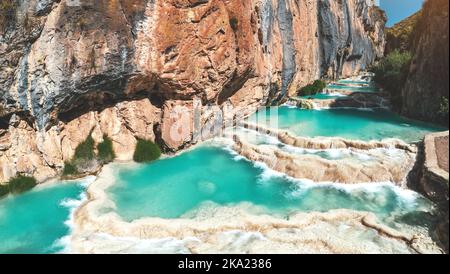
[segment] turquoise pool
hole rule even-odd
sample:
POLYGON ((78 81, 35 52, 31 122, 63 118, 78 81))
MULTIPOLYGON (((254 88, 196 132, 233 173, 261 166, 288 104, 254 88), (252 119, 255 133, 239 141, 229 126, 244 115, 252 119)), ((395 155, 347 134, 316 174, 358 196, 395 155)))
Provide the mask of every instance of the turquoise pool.
POLYGON ((19 254, 37 254, 56 253, 62 251, 65 247, 58 241, 69 233, 69 227, 64 223, 69 219, 71 208, 69 207, 71 200, 79 199, 84 190, 81 182, 69 182, 56 184, 50 186, 38 187, 31 191, 18 196, 9 196, 0 200, 0 253, 19 254))
POLYGON ((362 81, 354 80, 339 80, 338 83, 340 84, 361 85, 366 85, 373 86, 373 82, 362 81))
POLYGON ((303 99, 316 99, 320 100, 335 99, 344 98, 349 96, 347 96, 334 93, 329 94, 325 93, 318 93, 314 95, 305 96, 301 96, 298 98, 303 99))
POLYGON ((379 92, 379 89, 375 87, 371 86, 359 87, 355 86, 339 85, 333 84, 331 84, 327 86, 328 89, 337 90, 345 90, 353 92, 370 92, 374 93, 379 92))
POLYGON ((201 146, 175 157, 162 160, 132 168, 118 166, 118 182, 107 191, 116 205, 118 214, 125 220, 130 221, 145 217, 178 218, 187 218, 185 214, 194 211, 206 202, 212 202, 220 206, 234 206, 244 202, 259 206, 264 209, 263 212, 282 216, 295 212, 326 211, 343 208, 373 212, 388 223, 392 225, 405 219, 414 219, 417 225, 422 225, 426 220, 413 216, 419 217, 431 210, 431 204, 425 199, 420 196, 409 191, 400 190, 390 185, 379 185, 371 187, 354 187, 350 188, 336 187, 329 185, 316 185, 311 183, 294 180, 272 173, 264 168, 253 164, 236 156, 230 152, 221 148, 212 146, 201 146))
POLYGON ((343 109, 310 110, 297 108, 281 107, 273 107, 271 108, 264 108, 250 118, 249 121, 254 123, 257 122, 267 126, 273 127, 278 125, 279 129, 288 130, 299 136, 315 137, 319 136, 330 137, 336 136, 350 139, 369 140, 380 140, 388 138, 397 138, 409 142, 420 141, 427 133, 445 130, 444 128, 415 121, 405 119, 389 111, 381 109, 373 110, 343 109))

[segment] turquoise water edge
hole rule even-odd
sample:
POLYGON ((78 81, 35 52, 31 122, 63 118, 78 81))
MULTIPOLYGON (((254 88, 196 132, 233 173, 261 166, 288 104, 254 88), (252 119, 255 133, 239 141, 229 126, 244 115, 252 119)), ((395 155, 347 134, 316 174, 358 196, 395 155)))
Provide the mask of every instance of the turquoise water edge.
POLYGON ((164 159, 154 163, 139 166, 133 169, 118 166, 118 181, 108 192, 117 207, 117 212, 125 221, 131 221, 146 217, 177 218, 188 218, 190 212, 200 208, 203 203, 212 202, 219 206, 235 206, 241 203, 246 202, 263 208, 262 214, 272 214, 286 217, 293 212, 323 212, 341 208, 372 212, 391 225, 395 226, 395 222, 405 218, 412 218, 432 210, 432 206, 428 200, 410 191, 405 191, 388 184, 381 184, 376 186, 342 187, 336 187, 330 184, 317 184, 310 182, 292 179, 273 172, 260 165, 252 163, 222 148, 204 145, 171 158, 164 159), (176 169, 181 165, 186 167, 182 169, 176 169))
POLYGON ((70 229, 67 223, 72 209, 71 206, 84 192, 83 181, 75 182, 60 182, 47 186, 38 187, 31 191, 18 196, 9 196, 0 200, 0 253, 7 253, 11 254, 20 253, 31 253, 36 254, 57 253, 63 251, 65 247, 62 238, 70 233, 70 229))
POLYGON ((445 130, 444 128, 406 119, 387 110, 379 109, 374 110, 352 109, 335 109, 313 110, 285 107, 273 107, 264 109, 252 116, 249 120, 251 122, 269 126, 277 125, 277 128, 289 131, 299 136, 312 137, 339 137, 351 139, 368 141, 373 140, 381 140, 389 138, 397 138, 409 142, 416 142, 421 140, 427 133, 445 130))
MULTIPOLYGON (((347 209, 372 212, 386 225, 396 228, 405 224, 427 228, 433 224, 433 204, 427 199, 412 191, 399 188, 387 182, 353 186, 346 186, 293 179, 270 170, 262 164, 250 162, 222 145, 213 142, 199 145, 174 157, 169 157, 147 164, 130 165, 115 163, 115 184, 106 191, 115 205, 114 211, 124 220, 130 222, 141 218, 152 217, 167 219, 190 218, 205 204, 213 204, 219 207, 226 207, 250 204, 258 208, 257 214, 268 214, 283 218, 298 212, 325 212, 335 209, 347 209)), ((56 253, 65 252, 67 247, 67 237, 71 232, 71 214, 84 198, 86 185, 93 177, 73 182, 61 182, 40 186, 29 192, 18 196, 8 196, 0 200, 0 253, 56 253)), ((287 107, 262 108, 248 120, 270 127, 275 126, 299 136, 312 137, 339 137, 365 141, 397 138, 409 143, 421 140, 427 133, 446 130, 440 127, 406 119, 386 110, 335 109, 319 110, 310 110, 287 107)), ((355 91, 375 91, 374 86, 362 87, 346 87, 355 91)), ((315 99, 326 99, 343 97, 339 95, 319 95, 315 99)), ((339 84, 361 84, 365 82, 345 81, 339 84)), ((343 86, 329 86, 339 89, 343 86)))

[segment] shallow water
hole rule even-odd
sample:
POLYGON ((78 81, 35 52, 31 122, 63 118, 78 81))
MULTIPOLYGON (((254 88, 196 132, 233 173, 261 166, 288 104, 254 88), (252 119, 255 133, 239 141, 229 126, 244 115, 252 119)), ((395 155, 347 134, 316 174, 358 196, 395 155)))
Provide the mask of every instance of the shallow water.
POLYGON ((409 142, 413 142, 420 141, 426 134, 444 130, 443 128, 436 126, 406 119, 399 116, 389 111, 381 109, 373 110, 349 109, 335 109, 313 110, 285 107, 280 107, 264 108, 248 119, 253 123, 257 122, 263 125, 271 127, 277 127, 284 130, 288 130, 297 136, 314 137, 320 136, 327 137, 341 137, 349 139, 362 140, 380 140, 388 138, 397 138, 409 142))
POLYGON ((335 93, 327 94, 329 93, 318 93, 314 95, 305 96, 301 96, 298 98, 303 99, 316 99, 320 100, 335 99, 344 98, 349 96, 346 96, 341 94, 335 93))
POLYGON ((330 184, 319 184, 291 179, 271 171, 260 165, 255 165, 224 149, 212 146, 201 146, 178 156, 131 168, 118 165, 118 182, 107 191, 116 205, 118 214, 126 221, 130 221, 145 217, 178 218, 188 218, 190 212, 197 210, 202 204, 212 202, 220 206, 233 206, 246 202, 264 209, 262 213, 275 215, 285 218, 295 212, 324 212, 334 209, 349 209, 373 212, 388 224, 394 226, 401 218, 418 219, 432 210, 432 206, 427 200, 412 192, 399 189, 390 184, 368 185, 357 187, 337 187, 330 184))
POLYGON ((353 92, 370 92, 372 93, 379 92, 379 89, 375 87, 371 86, 355 86, 341 85, 331 84, 327 86, 328 89, 337 90, 347 90, 353 92))
POLYGON ((37 254, 56 253, 62 251, 65 247, 60 241, 64 236, 68 235, 70 229, 66 223, 69 218, 71 210, 71 201, 78 199, 84 190, 83 184, 80 180, 79 182, 74 182, 58 183, 47 186, 40 186, 31 191, 18 196, 9 196, 0 200, 0 253, 27 253, 37 254))
POLYGON ((374 83, 372 82, 360 80, 353 80, 343 79, 341 80, 340 80, 336 83, 342 84, 359 85, 365 85, 374 86, 374 83))
MULTIPOLYGON (((376 160, 369 155, 363 151, 359 151, 348 149, 306 149, 293 146, 285 144, 281 142, 275 137, 260 133, 260 132, 240 127, 234 130, 229 129, 229 134, 235 134, 239 136, 239 138, 245 141, 254 145, 263 146, 272 146, 272 147, 291 154, 300 155, 313 155, 318 156, 324 159, 331 160, 359 160, 368 162, 369 161, 376 160)), ((390 153, 385 149, 377 149, 385 154, 390 153)))

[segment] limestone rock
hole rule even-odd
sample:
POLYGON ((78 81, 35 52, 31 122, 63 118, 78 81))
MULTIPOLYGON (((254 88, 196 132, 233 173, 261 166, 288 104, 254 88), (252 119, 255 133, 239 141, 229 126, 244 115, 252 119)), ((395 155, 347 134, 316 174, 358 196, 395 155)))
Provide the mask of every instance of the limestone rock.
MULTIPOLYGON (((22 171, 30 174, 49 169, 48 177, 54 175, 73 154, 76 147, 91 131, 96 142, 101 141, 104 133, 111 137, 119 159, 130 159, 137 137, 155 140, 169 151, 176 151, 196 141, 199 132, 188 127, 178 140, 170 134, 173 124, 172 109, 187 107, 186 115, 190 116, 194 103, 203 107, 214 105, 221 109, 226 120, 248 116, 260 106, 269 104, 295 92, 298 88, 322 76, 334 77, 353 75, 366 68, 382 53, 385 17, 372 0, 322 1, 294 0, 204 1, 156 0, 32 0, 19 2, 8 14, 8 18, 0 18, 0 155, 2 161, 2 181, 18 173, 18 163, 22 171), (14 115, 29 124, 26 129, 8 124, 14 115), (27 137, 18 137, 19 132, 27 137)), ((200 126, 208 126, 221 116, 200 110, 200 126)), ((201 135, 212 136, 214 132, 200 130, 201 135)))

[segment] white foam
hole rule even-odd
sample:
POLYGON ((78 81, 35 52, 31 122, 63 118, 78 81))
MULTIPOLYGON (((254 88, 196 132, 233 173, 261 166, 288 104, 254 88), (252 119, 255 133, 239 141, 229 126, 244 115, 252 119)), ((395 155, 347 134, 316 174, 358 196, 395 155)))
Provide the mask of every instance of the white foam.
POLYGON ((388 188, 396 194, 405 205, 416 206, 418 199, 423 196, 412 190, 402 188, 391 182, 374 182, 370 183, 348 184, 339 184, 332 182, 317 182, 307 179, 299 179, 291 177, 283 173, 272 170, 264 163, 255 161, 254 166, 262 170, 260 177, 260 180, 265 181, 275 178, 282 178, 296 184, 298 188, 297 190, 302 192, 308 189, 315 188, 332 188, 347 192, 352 195, 356 192, 373 193, 379 193, 384 191, 383 188, 388 188))
MULTIPOLYGON (((53 247, 63 248, 59 253, 70 253, 71 251, 70 245, 71 239, 71 235, 73 231, 74 227, 74 220, 75 216, 74 215, 77 209, 84 203, 88 200, 87 196, 84 190, 78 197, 77 199, 65 199, 60 202, 60 206, 66 207, 70 210, 68 218, 64 223, 69 229, 69 234, 55 241, 53 247)), ((97 178, 94 176, 89 176, 83 179, 77 180, 77 182, 85 191, 97 178)))
POLYGON ((199 238, 190 237, 180 240, 172 237, 153 239, 141 239, 133 237, 119 237, 104 233, 96 233, 89 236, 89 240, 98 248, 98 247, 102 248, 104 253, 131 254, 187 254, 191 253, 187 245, 200 242, 199 238))

